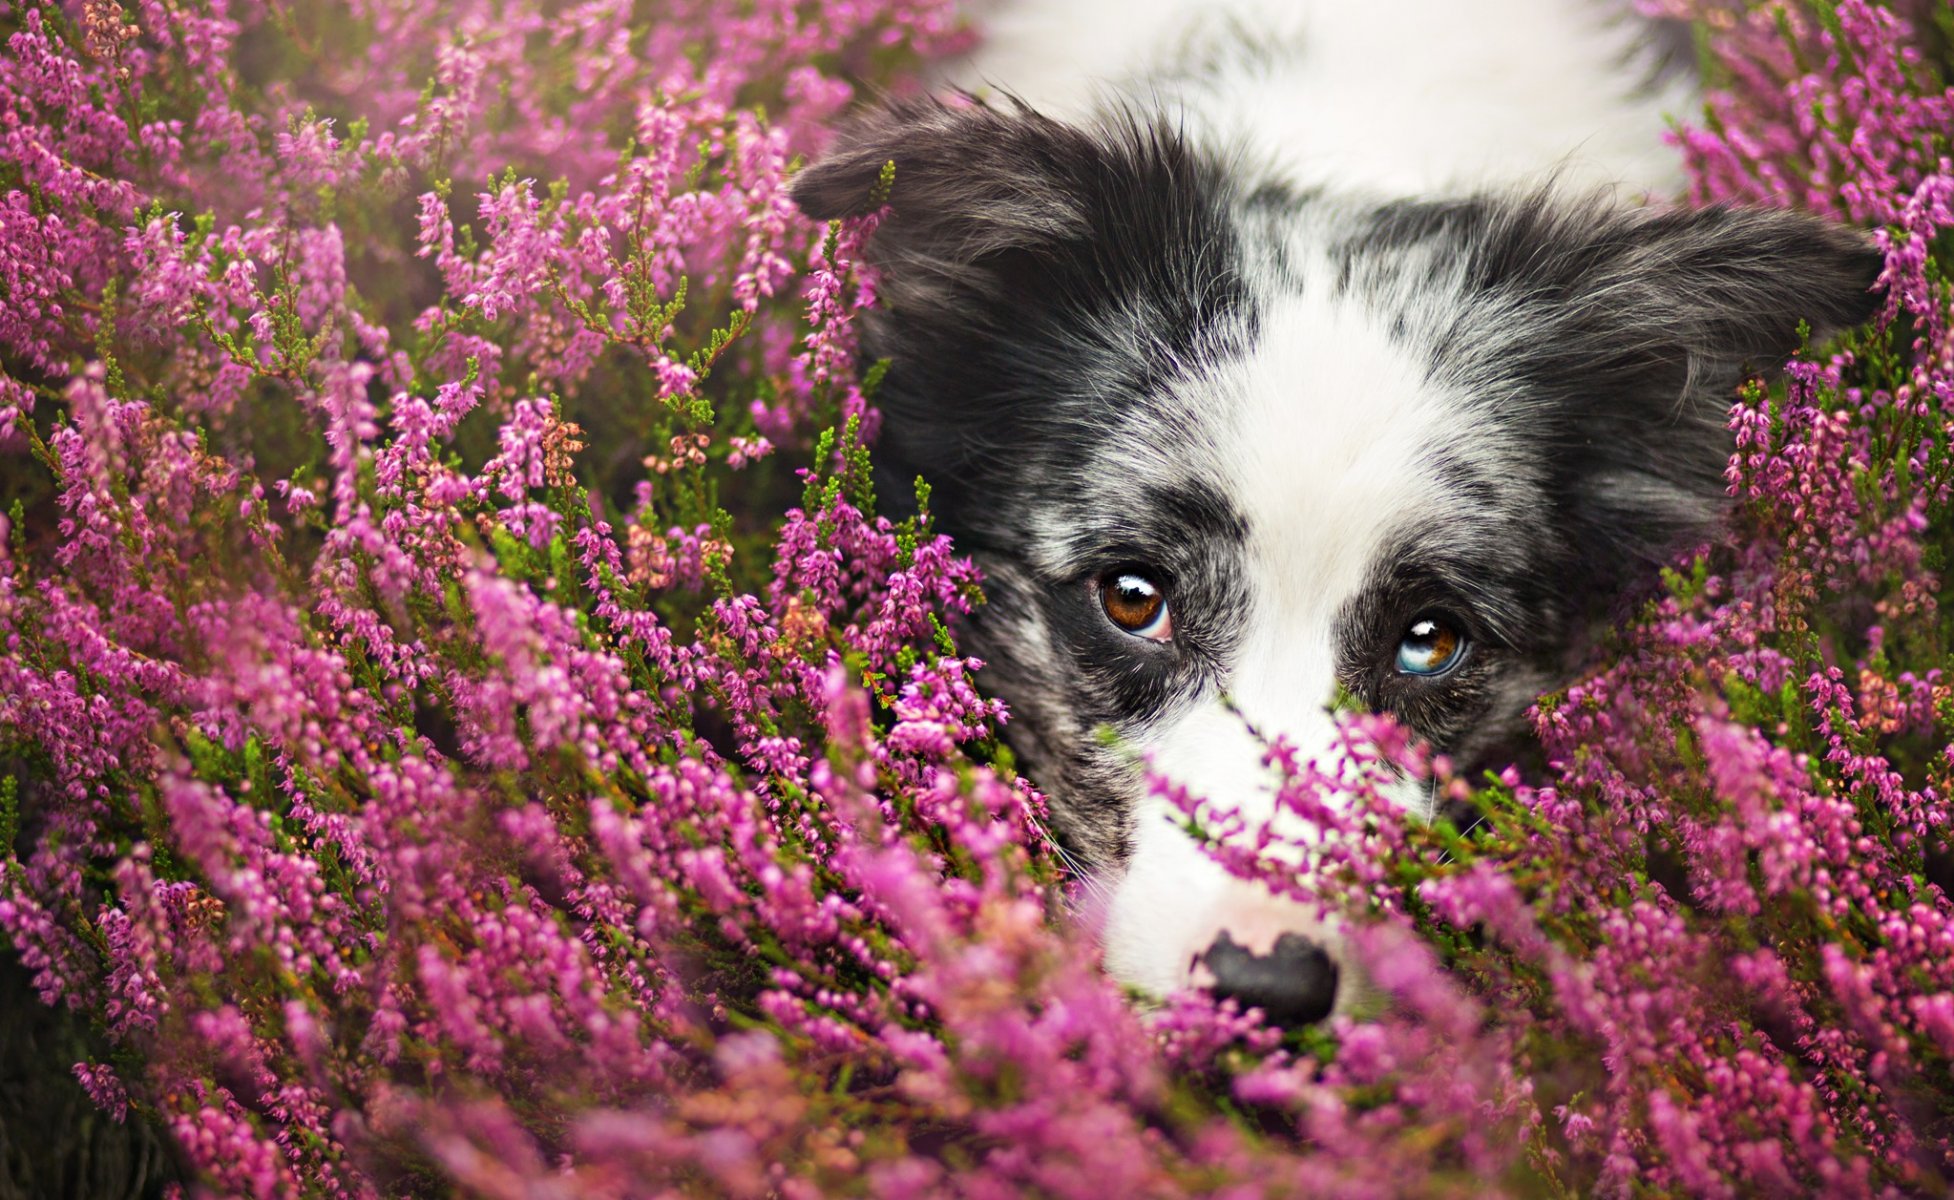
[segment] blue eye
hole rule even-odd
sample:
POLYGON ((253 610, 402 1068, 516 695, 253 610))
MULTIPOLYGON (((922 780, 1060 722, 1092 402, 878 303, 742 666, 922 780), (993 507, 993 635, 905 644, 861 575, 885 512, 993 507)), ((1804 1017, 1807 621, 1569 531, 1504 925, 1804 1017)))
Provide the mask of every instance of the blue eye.
POLYGON ((1464 656, 1467 640, 1453 623, 1440 616, 1421 616, 1410 624, 1399 643, 1396 654, 1396 669, 1403 674, 1422 677, 1432 677, 1444 674, 1455 666, 1464 656))

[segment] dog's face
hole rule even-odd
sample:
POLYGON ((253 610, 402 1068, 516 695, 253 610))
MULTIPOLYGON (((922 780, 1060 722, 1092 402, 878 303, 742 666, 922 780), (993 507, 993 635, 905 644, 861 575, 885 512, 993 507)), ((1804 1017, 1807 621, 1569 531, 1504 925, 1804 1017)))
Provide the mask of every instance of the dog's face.
MULTIPOLYGON (((1208 799, 1267 818, 1273 790, 1256 736, 1285 738, 1307 758, 1332 746, 1331 694, 1339 686, 1467 767, 1493 763, 1518 734, 1531 697, 1566 680, 1592 622, 1680 542, 1710 529, 1724 493, 1727 406, 1747 364, 1768 368, 1796 348, 1801 320, 1823 331, 1866 318, 1879 259, 1862 237, 1792 213, 1717 211, 1651 213, 1542 193, 1380 204, 1262 185, 1140 120, 1084 131, 1024 112, 915 103, 869 117, 796 182, 796 200, 816 219, 864 211, 883 163, 896 162, 891 212, 871 242, 883 302, 866 327, 867 354, 891 361, 881 393, 884 466, 932 482, 939 521, 986 570, 988 602, 966 635, 1014 715, 1009 732, 1030 774, 1049 791, 1058 837, 1110 886, 1105 938, 1113 973, 1156 992, 1179 986, 1220 935, 1263 952, 1284 932, 1335 937, 1227 875, 1191 842, 1141 780, 1134 753, 1208 799)), ((1237 989, 1305 1020, 1328 1010, 1335 973, 1290 954, 1312 994, 1284 997, 1237 989)))

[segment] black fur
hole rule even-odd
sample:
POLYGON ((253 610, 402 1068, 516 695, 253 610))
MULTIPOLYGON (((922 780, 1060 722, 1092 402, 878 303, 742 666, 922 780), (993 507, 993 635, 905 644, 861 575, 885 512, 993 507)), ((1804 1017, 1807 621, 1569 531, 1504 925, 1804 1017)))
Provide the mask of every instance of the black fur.
POLYGON ((1569 201, 1548 190, 1516 199, 1481 197, 1461 202, 1393 205, 1379 211, 1345 241, 1345 255, 1375 261, 1423 242, 1437 244, 1446 260, 1464 260, 1462 306, 1442 327, 1427 331, 1437 368, 1455 373, 1487 401, 1484 415, 1532 443, 1549 472, 1546 491, 1576 558, 1568 564, 1577 581, 1605 591, 1674 549, 1678 539, 1700 534, 1723 489, 1724 424, 1735 387, 1750 373, 1775 369, 1797 346, 1801 321, 1823 334, 1869 319, 1877 304, 1869 289, 1882 261, 1866 236, 1795 212, 1714 208, 1695 210, 1624 210, 1590 197, 1569 201))
MULTIPOLYGON (((896 163, 889 214, 874 237, 872 260, 883 272, 880 308, 867 318, 869 352, 892 363, 880 396, 887 428, 880 461, 900 476, 931 475, 943 510, 962 513, 967 535, 986 539, 986 496, 1027 473, 1026 453, 1037 454, 1039 468, 1059 473, 1078 462, 1068 454, 1107 408, 1136 402, 1188 363, 1238 349, 1253 332, 1253 312, 1243 283, 1224 173, 1170 131, 1128 116, 1094 132, 1075 128, 1014 105, 1006 110, 925 100, 894 104, 844 131, 830 154, 795 180, 793 197, 807 214, 821 221, 868 211, 884 163, 896 163)), ((1005 541, 1021 535, 1008 527, 995 533, 1005 541)))

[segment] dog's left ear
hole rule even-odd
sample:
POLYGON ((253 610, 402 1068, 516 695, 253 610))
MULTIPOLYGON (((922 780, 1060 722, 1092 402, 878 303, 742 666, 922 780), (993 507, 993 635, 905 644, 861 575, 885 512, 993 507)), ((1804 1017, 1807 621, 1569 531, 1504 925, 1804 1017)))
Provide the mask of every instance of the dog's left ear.
POLYGON ((1579 380, 1652 388, 1649 400, 1676 403, 1695 393, 1723 402, 1747 369, 1776 370, 1798 346, 1798 326, 1805 322, 1819 339, 1868 319, 1879 305, 1872 289, 1883 261, 1867 234, 1797 212, 1720 207, 1655 212, 1591 205, 1558 210, 1550 203, 1532 202, 1507 209, 1490 221, 1468 259, 1469 280, 1476 291, 1495 298, 1523 319, 1508 326, 1537 347, 1525 356, 1529 369, 1545 382, 1578 390, 1579 380))
POLYGON ((1870 319, 1881 301, 1873 291, 1883 259, 1866 233, 1795 212, 1718 207, 1660 212, 1622 210, 1598 203, 1585 209, 1536 204, 1508 207, 1482 226, 1464 269, 1483 306, 1472 325, 1483 334, 1460 356, 1483 394, 1508 396, 1506 417, 1522 423, 1531 439, 1545 442, 1547 470, 1563 528, 1583 560, 1574 570, 1604 590, 1673 552, 1680 541, 1708 533, 1724 504, 1730 440, 1726 425, 1738 386, 1751 374, 1774 374, 1799 347, 1801 324, 1818 340, 1870 319))

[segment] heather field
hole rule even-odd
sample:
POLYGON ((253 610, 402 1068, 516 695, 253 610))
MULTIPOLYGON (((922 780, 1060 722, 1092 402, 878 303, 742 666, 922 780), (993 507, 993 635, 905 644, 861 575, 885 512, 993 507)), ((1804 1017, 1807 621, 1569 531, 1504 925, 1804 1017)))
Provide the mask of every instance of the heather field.
POLYGON ((787 202, 787 182, 851 105, 969 43, 948 0, 0 0, 0 953, 0 1195, 695 1197, 1942 1196, 1954 1191, 1954 625, 1937 600, 1954 545, 1953 8, 1941 3, 1647 1, 1697 23, 1711 100, 1676 129, 1696 202, 1792 205, 1874 229, 1888 260, 1879 319, 1732 396, 1729 538, 1679 559, 1578 684, 1539 703, 1540 766, 1442 784, 1485 812, 1475 828, 1406 825, 1375 790, 1402 736, 1383 719, 1350 715, 1343 758, 1285 765, 1285 804, 1341 833, 1317 877, 1290 879, 1199 797, 1176 797, 1231 867, 1341 913, 1387 1009, 1287 1036, 1197 994, 1137 1005, 1099 973, 1091 940, 1066 918, 1085 898, 1042 833, 1043 800, 996 739, 1008 718, 954 638, 983 585, 913 497, 873 474, 876 368, 858 365, 852 330, 875 285, 855 260, 874 223, 815 227, 787 202))

